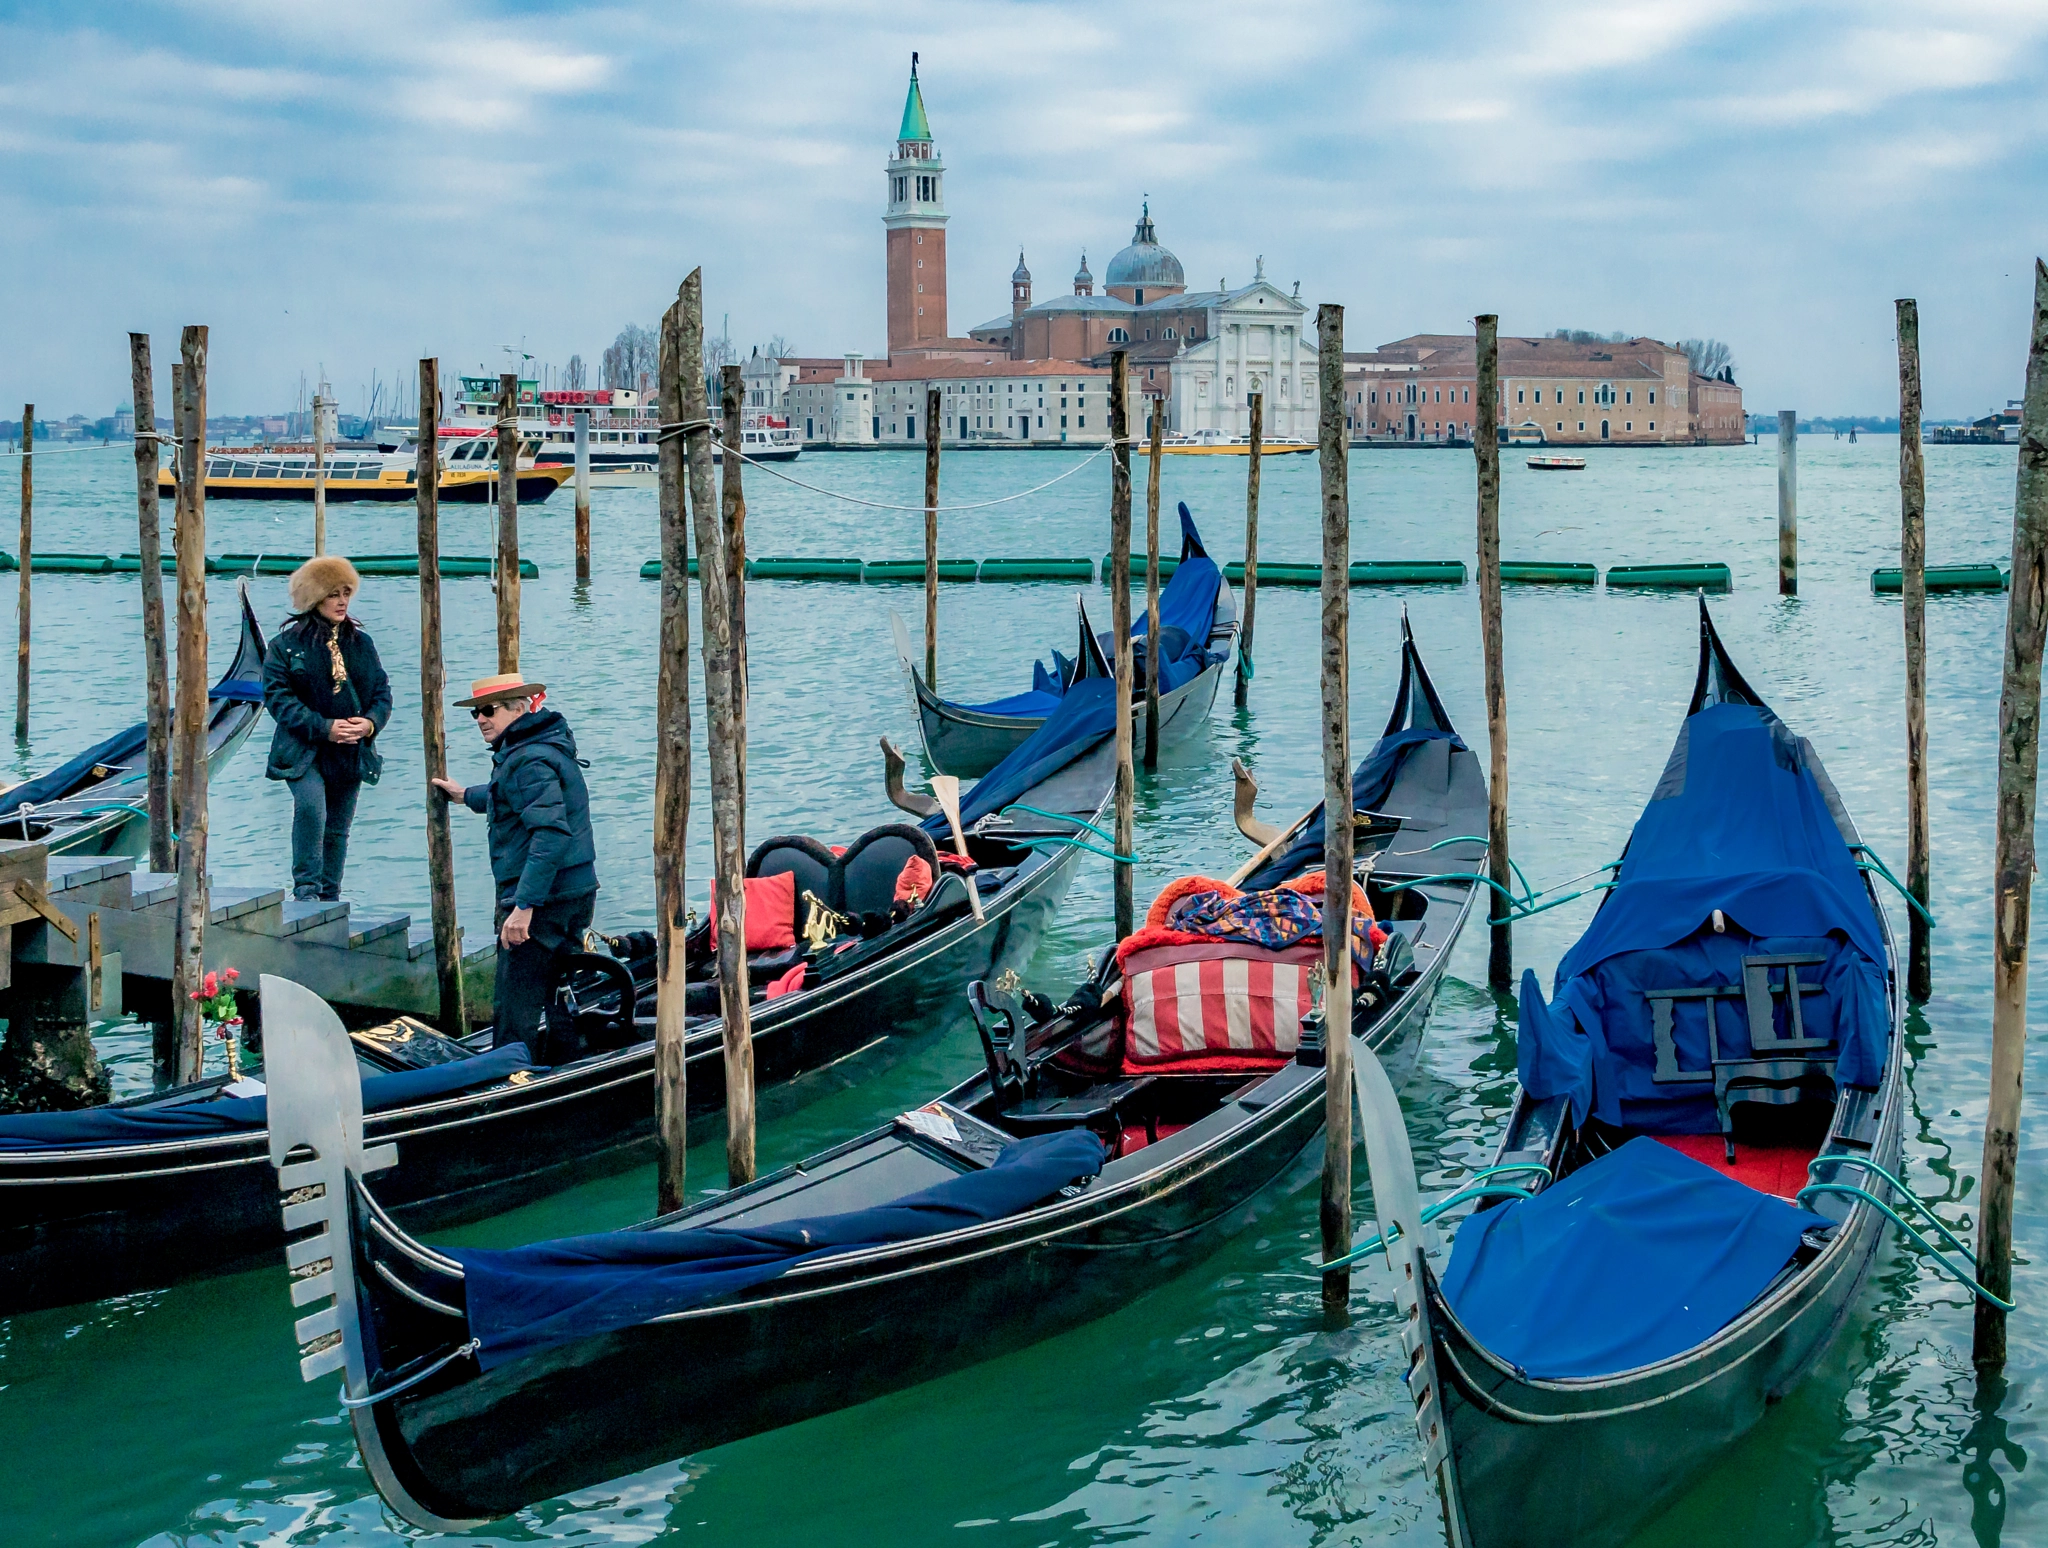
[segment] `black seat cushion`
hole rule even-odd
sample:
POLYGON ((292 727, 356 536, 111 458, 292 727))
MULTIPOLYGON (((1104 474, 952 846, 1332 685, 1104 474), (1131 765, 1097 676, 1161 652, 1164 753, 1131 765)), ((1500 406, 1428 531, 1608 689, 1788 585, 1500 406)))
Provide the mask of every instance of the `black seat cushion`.
POLYGON ((860 836, 832 865, 835 895, 828 899, 830 906, 843 913, 855 915, 874 913, 887 916, 893 907, 897 880, 910 858, 922 858, 936 880, 938 869, 937 853, 931 838, 922 829, 906 824, 887 824, 860 836))
POLYGON ((811 837, 790 835, 769 838, 756 848, 747 864, 745 874, 751 878, 770 877, 787 872, 794 874, 797 892, 793 927, 800 932, 804 925, 808 910, 803 901, 803 893, 808 891, 830 907, 832 874, 836 859, 829 848, 811 837))

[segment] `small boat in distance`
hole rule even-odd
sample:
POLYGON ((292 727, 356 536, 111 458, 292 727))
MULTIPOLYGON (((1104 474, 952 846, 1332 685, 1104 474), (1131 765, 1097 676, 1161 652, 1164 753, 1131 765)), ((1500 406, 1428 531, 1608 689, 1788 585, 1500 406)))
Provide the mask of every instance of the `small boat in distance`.
POLYGON ((1585 458, 1552 454, 1545 454, 1527 458, 1527 467, 1540 471, 1562 471, 1583 470, 1586 465, 1585 458))
MULTIPOLYGON (((206 498, 312 501, 315 485, 315 453, 309 445, 286 448, 209 448, 204 481, 206 498)), ((325 460, 325 492, 328 503, 413 501, 417 471, 411 455, 361 451, 330 451, 325 460)), ((485 504, 497 498, 495 442, 473 436, 443 458, 439 489, 442 501, 485 504)), ((542 502, 574 474, 568 465, 533 465, 523 460, 518 476, 518 495, 522 505, 542 502)), ((158 475, 160 498, 175 498, 175 471, 165 466, 158 475)))
MULTIPOLYGON (((1205 429, 1166 437, 1161 448, 1167 454, 1218 455, 1250 455, 1249 436, 1228 436, 1220 430, 1205 429)), ((1261 456, 1312 453, 1318 448, 1314 442, 1288 437, 1261 437, 1261 456)))

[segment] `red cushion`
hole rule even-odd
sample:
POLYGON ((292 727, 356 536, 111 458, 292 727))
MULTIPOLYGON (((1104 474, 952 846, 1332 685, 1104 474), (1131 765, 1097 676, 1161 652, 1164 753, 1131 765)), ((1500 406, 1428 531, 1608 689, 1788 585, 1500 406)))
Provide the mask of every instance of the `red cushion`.
POLYGON ((1307 945, 1274 952, 1234 942, 1212 942, 1202 945, 1170 945, 1136 953, 1123 961, 1124 1071, 1131 1073, 1168 1066, 1234 1071, 1276 1068, 1292 1057, 1299 1044, 1300 1020, 1311 1009, 1311 974, 1321 955, 1320 945, 1307 945))
POLYGON ((799 991, 802 987, 806 972, 806 964, 800 962, 786 973, 769 984, 765 992, 765 999, 771 1001, 787 994, 799 991))
POLYGON ((1724 1139, 1719 1133, 1710 1135, 1659 1135, 1659 1142, 1758 1191, 1785 1198, 1793 1198, 1809 1181, 1807 1166, 1819 1153, 1816 1145, 1760 1146, 1738 1141, 1734 1164, 1727 1163, 1724 1139))
POLYGON ((894 892, 894 902, 920 904, 931 895, 934 880, 931 867, 919 855, 913 854, 907 861, 896 882, 894 892))
MULTIPOLYGON (((795 947, 796 877, 792 871, 774 875, 745 879, 744 946, 747 953, 787 950, 795 947)), ((717 925, 715 895, 711 909, 711 929, 715 940, 717 925)))

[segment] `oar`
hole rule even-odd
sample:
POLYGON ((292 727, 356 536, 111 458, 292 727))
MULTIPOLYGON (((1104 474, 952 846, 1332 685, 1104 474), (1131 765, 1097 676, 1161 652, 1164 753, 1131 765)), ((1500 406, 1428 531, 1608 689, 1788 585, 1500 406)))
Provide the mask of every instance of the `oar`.
MULTIPOLYGON (((958 777, 947 775, 933 775, 930 781, 931 792, 938 800, 950 826, 958 855, 966 859, 969 855, 960 819, 959 782, 958 777)), ((962 877, 967 883, 972 911, 978 923, 985 918, 979 898, 978 886, 973 874, 969 873, 962 877)))

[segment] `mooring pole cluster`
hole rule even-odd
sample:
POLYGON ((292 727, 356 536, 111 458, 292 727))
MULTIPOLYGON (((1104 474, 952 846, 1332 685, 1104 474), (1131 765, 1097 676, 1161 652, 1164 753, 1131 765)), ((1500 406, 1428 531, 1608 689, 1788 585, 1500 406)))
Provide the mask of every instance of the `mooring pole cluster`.
POLYGON ((1508 900, 1513 885, 1507 830, 1508 798, 1507 707, 1505 689, 1499 513, 1500 465, 1497 428, 1498 368, 1498 316, 1489 314, 1476 317, 1477 369, 1474 446, 1477 469, 1477 568, 1490 748, 1488 854, 1489 876, 1494 884, 1489 901, 1490 930, 1489 985, 1499 992, 1513 989, 1512 930, 1508 900))
POLYGON ((1247 703, 1250 684, 1255 670, 1253 651, 1258 578, 1258 533, 1263 421, 1263 392, 1248 393, 1249 433, 1248 441, 1246 527, 1243 589, 1244 609, 1238 647, 1239 655, 1234 695, 1234 703, 1241 708, 1247 703))
POLYGON ((1159 603, 1160 579, 1160 506, 1163 421, 1158 400, 1152 401, 1149 425, 1147 506, 1147 673, 1145 693, 1146 725, 1143 756, 1146 769, 1157 769, 1159 735, 1159 668, 1161 663, 1159 603))
POLYGON ((148 858, 150 871, 164 875, 174 869, 170 779, 170 709, 161 562, 159 478, 159 440, 155 425, 151 339, 146 333, 130 333, 131 383, 136 430, 135 454, 138 498, 138 548, 146 677, 148 858))
POLYGON ((1925 470, 1921 431, 1921 387, 1917 301, 1901 298, 1896 304, 1900 390, 1901 592, 1903 606, 1906 678, 1905 699, 1908 798, 1906 888, 1921 908, 1908 910, 1908 994, 1921 1002, 1931 995, 1931 936, 1923 913, 1930 901, 1930 828, 1927 774, 1925 525, 1925 470))
POLYGON ((175 385, 174 413, 180 446, 174 543, 176 558, 178 634, 173 756, 177 869, 171 988, 174 1078, 180 1085, 199 1079, 203 1060, 203 1016, 195 993, 204 978, 204 934, 208 913, 207 843, 208 815, 206 750, 208 677, 205 563, 205 451, 208 328, 187 325, 181 336, 181 365, 175 385))
MULTIPOLYGON (((1119 856, 1130 856, 1135 851, 1132 698, 1134 666, 1131 632, 1131 467, 1127 393, 1128 355, 1121 350, 1112 355, 1109 420, 1112 454, 1110 526, 1111 543, 1112 632, 1114 636, 1115 750, 1114 821, 1115 849, 1119 856)), ((1135 930, 1133 865, 1121 859, 1113 864, 1113 916, 1115 937, 1119 943, 1135 930)))
POLYGON ((657 1209, 666 1215, 685 1201, 687 1136, 685 855, 689 813, 690 753, 688 552, 689 526, 685 508, 686 478, 709 489, 711 440, 701 368, 702 350, 701 270, 691 272, 663 319, 660 343, 660 420, 658 449, 661 573, 655 752, 654 880, 656 912, 656 1045, 657 1209))
MULTIPOLYGON (((1999 727, 1995 854, 1993 882, 1994 931, 1991 1077, 1985 1124, 1977 1255, 1978 1281, 1993 1295, 2010 1302, 2013 1217, 2025 1047, 2031 895, 2034 882, 2042 659, 2048 628, 2048 267, 2037 258, 2016 478, 2010 588, 1999 727)), ((2007 1347, 2006 1314, 1980 1297, 1976 1303, 1972 1358, 1980 1368, 2003 1365, 2007 1347)))
MULTIPOLYGON (((1350 518, 1348 495, 1348 433, 1344 413, 1343 307, 1326 303, 1317 308, 1322 538, 1320 683, 1325 837, 1323 906, 1326 1127, 1320 1206, 1323 1262, 1345 1257, 1352 1251, 1352 973, 1350 915, 1355 844, 1348 715, 1348 658, 1350 518)), ((1326 1316, 1339 1319, 1348 1313, 1351 1277, 1347 1268, 1322 1275, 1322 1303, 1326 1316)))

